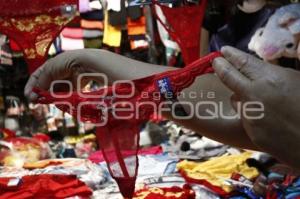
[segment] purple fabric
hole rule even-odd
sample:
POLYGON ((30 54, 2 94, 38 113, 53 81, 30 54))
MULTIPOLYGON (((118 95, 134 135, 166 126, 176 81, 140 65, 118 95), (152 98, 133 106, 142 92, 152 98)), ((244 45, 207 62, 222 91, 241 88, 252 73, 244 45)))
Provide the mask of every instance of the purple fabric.
POLYGON ((79 9, 80 13, 84 13, 90 11, 91 10, 89 4, 89 0, 79 0, 79 9))

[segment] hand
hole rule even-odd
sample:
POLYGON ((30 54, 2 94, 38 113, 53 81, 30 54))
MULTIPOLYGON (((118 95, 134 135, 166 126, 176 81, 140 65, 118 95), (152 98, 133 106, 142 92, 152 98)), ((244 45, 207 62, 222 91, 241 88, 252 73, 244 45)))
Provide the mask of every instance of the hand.
POLYGON ((273 155, 282 161, 300 170, 300 153, 299 149, 300 137, 300 89, 299 85, 300 79, 300 72, 290 69, 284 68, 264 62, 252 56, 231 47, 224 47, 221 51, 225 58, 217 58, 213 63, 215 71, 223 83, 234 92, 232 99, 233 107, 237 107, 237 102, 245 103, 251 101, 257 101, 262 103, 264 107, 264 117, 261 119, 252 119, 242 116, 241 120, 244 128, 253 143, 263 150, 273 155))
MULTIPOLYGON (((91 63, 94 59, 90 55, 92 51, 85 51, 80 50, 76 51, 70 51, 63 53, 59 55, 54 58, 50 59, 40 67, 31 75, 29 80, 26 85, 24 93, 27 98, 31 101, 36 100, 38 96, 31 90, 35 87, 45 90, 48 90, 50 87, 52 82, 56 80, 67 80, 71 82, 73 87, 73 91, 77 89, 77 80, 79 75, 83 73, 90 73, 99 71, 99 69, 96 69, 95 64, 91 63)), ((66 91, 70 89, 68 85, 64 84, 58 84, 58 86, 55 86, 55 91, 66 91)), ((87 84, 92 78, 83 78, 80 86, 81 88, 87 84)))
MULTIPOLYGON (((32 92, 33 87, 37 87, 44 90, 48 90, 52 82, 56 80, 69 80, 73 84, 73 88, 78 89, 76 84, 79 75, 83 73, 103 73, 107 78, 108 82, 104 82, 110 84, 114 81, 119 80, 131 80, 148 76, 170 70, 174 70, 177 68, 155 65, 146 63, 130 59, 125 57, 105 50, 97 49, 84 49, 80 50, 77 50, 65 52, 49 60, 32 74, 25 88, 25 95, 33 102, 38 96, 32 92)), ((95 80, 101 84, 104 83, 103 77, 87 77, 82 79, 80 86, 81 88, 91 80, 95 80)), ((67 87, 66 85, 59 88, 54 91, 64 91, 67 87)))

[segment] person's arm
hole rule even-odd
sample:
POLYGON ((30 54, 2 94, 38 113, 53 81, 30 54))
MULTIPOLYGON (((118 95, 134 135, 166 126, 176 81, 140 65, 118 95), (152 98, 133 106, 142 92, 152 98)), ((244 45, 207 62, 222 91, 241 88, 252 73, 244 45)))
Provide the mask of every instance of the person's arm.
MULTIPOLYGON (((129 80, 136 79, 148 76, 170 70, 176 70, 176 68, 172 67, 154 65, 130 59, 108 51, 102 50, 79 50, 66 52, 48 61, 35 72, 31 77, 25 88, 25 95, 32 99, 36 97, 31 91, 33 87, 37 87, 48 90, 51 82, 58 79, 67 79, 75 82, 79 74, 88 72, 92 73, 94 72, 106 74, 110 82, 117 80, 129 80)), ((228 120, 225 119, 203 120, 194 117, 189 120, 176 120, 188 128, 190 128, 203 135, 217 140, 224 143, 243 148, 255 149, 255 147, 250 140, 244 131, 240 121, 236 119, 228 120)), ((226 115, 235 113, 230 104, 231 92, 223 85, 215 75, 211 74, 207 74, 199 77, 196 80, 190 87, 185 89, 184 92, 188 96, 191 91, 196 92, 196 98, 179 98, 180 101, 190 102, 195 106, 197 102, 206 100, 207 92, 215 92, 215 99, 208 99, 212 101, 224 103, 224 114, 226 115)), ((211 107, 205 106, 201 106, 200 115, 206 114, 206 109, 211 107)), ((171 120, 172 118, 171 113, 165 113, 171 120)))

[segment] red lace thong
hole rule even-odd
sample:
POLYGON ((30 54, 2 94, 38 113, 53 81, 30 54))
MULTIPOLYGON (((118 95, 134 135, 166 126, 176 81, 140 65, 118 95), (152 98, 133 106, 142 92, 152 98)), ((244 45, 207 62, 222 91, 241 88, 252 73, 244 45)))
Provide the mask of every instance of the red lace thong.
POLYGON ((0 32, 7 35, 11 39, 18 43, 18 44, 22 49, 26 60, 29 66, 29 72, 31 73, 35 70, 42 64, 43 64, 46 58, 48 50, 51 44, 61 31, 63 27, 73 20, 77 12, 78 0, 0 0, 0 32))
POLYGON ((133 80, 131 84, 127 82, 119 83, 113 86, 88 93, 80 93, 76 92, 67 94, 65 93, 58 93, 52 94, 47 91, 42 91, 35 88, 34 90, 39 96, 37 102, 46 104, 53 103, 62 110, 70 113, 79 119, 86 121, 91 121, 98 124, 97 135, 103 155, 112 176, 118 184, 121 192, 124 197, 131 198, 134 192, 136 176, 137 176, 138 163, 137 154, 139 146, 139 138, 140 126, 150 118, 152 114, 157 112, 163 102, 174 101, 180 92, 185 88, 192 84, 197 76, 207 73, 213 72, 211 65, 212 60, 217 57, 221 56, 219 52, 215 52, 192 63, 182 69, 170 71, 140 79, 133 80), (70 103, 69 106, 66 102, 70 103))
POLYGON ((161 9, 167 20, 168 24, 164 24, 160 18, 159 18, 156 13, 156 17, 161 24, 168 32, 171 38, 177 42, 181 49, 182 54, 184 61, 186 65, 191 63, 196 60, 200 57, 200 44, 201 28, 203 21, 205 13, 206 6, 207 4, 207 0, 201 0, 199 5, 193 6, 186 5, 179 7, 171 8, 160 4, 155 1, 153 5, 158 5, 161 9))

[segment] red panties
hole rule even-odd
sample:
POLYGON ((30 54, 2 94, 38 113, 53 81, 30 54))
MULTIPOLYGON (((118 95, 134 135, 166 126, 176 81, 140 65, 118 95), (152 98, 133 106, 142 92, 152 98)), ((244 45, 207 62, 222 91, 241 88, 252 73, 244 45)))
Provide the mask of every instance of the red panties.
POLYGON ((200 57, 200 44, 201 28, 205 13, 206 6, 207 4, 207 0, 201 0, 199 5, 195 6, 189 6, 187 5, 179 7, 172 8, 158 4, 156 1, 154 5, 158 5, 161 9, 166 18, 168 25, 164 24, 160 18, 156 15, 157 19, 161 24, 168 32, 171 38, 177 42, 181 49, 183 58, 186 65, 191 63, 196 60, 200 57))
POLYGON ((16 178, 0 178, 0 199, 30 199, 34 198, 53 199, 62 199, 70 197, 78 196, 82 198, 90 198, 92 192, 90 188, 85 185, 86 184, 77 179, 77 177, 72 175, 60 175, 44 174, 39 175, 33 175, 25 176, 19 179, 19 183, 17 183, 12 186, 8 186, 11 182, 16 180, 16 178))
POLYGON ((79 119, 96 123, 102 123, 97 129, 97 136, 107 165, 112 176, 118 184, 121 192, 124 197, 131 198, 134 192, 136 176, 137 176, 138 163, 137 154, 139 146, 139 134, 141 124, 149 120, 153 113, 156 113, 162 102, 175 100, 177 95, 185 88, 191 85, 197 77, 203 74, 213 72, 211 65, 212 60, 217 57, 222 56, 217 51, 192 63, 182 69, 167 72, 132 81, 133 86, 128 83, 120 83, 112 87, 104 88, 94 92, 86 93, 90 96, 82 96, 82 93, 75 92, 65 98, 62 93, 56 93, 54 97, 48 91, 34 90, 40 97, 38 102, 47 104, 53 103, 61 109, 70 113, 79 119), (67 106, 65 102, 71 103, 67 106))
POLYGON ((162 188, 145 188, 137 191, 134 196, 135 198, 148 199, 195 199, 196 197, 196 195, 192 188, 188 185, 187 184, 182 187, 177 187, 177 186, 162 188))
POLYGON ((7 35, 11 39, 18 43, 18 44, 22 49, 26 60, 29 66, 29 72, 32 73, 42 64, 43 64, 46 58, 48 50, 51 44, 65 26, 76 17, 78 4, 78 0, 0 0, 0 32, 7 35))

